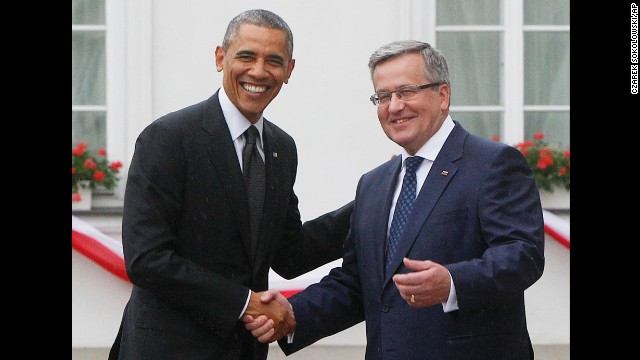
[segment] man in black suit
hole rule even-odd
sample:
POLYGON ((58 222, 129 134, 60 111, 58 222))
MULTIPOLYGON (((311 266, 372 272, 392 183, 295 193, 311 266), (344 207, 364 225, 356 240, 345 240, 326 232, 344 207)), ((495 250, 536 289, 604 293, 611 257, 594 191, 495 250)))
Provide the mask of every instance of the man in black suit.
POLYGON ((298 163, 296 145, 292 137, 262 116, 264 110, 288 80, 294 67, 292 34, 287 24, 276 14, 263 10, 250 10, 240 14, 229 23, 222 45, 215 50, 217 71, 223 71, 223 86, 208 99, 159 118, 142 131, 138 138, 128 175, 124 202, 123 225, 123 247, 127 273, 133 285, 131 296, 125 308, 120 331, 110 353, 110 359, 267 359, 268 345, 258 342, 244 327, 240 319, 242 315, 268 314, 281 335, 296 326, 290 309, 277 302, 262 304, 259 299, 260 293, 268 289, 268 275, 270 267, 282 277, 290 279, 341 257, 352 207, 351 203, 302 225, 296 194, 293 189, 298 163), (258 129, 257 147, 264 162, 264 201, 257 241, 252 244, 249 198, 243 175, 243 147, 246 141, 244 133, 252 125, 258 129))

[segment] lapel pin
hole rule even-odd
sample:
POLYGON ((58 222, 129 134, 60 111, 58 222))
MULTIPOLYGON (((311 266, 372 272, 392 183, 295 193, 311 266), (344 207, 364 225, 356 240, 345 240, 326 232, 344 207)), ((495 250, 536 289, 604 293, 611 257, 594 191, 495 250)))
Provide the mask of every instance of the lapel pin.
POLYGON ((446 176, 448 176, 448 171, 443 171, 442 170, 441 175, 446 176))
POLYGON ((274 158, 277 158, 277 152, 273 152, 272 155, 274 158))

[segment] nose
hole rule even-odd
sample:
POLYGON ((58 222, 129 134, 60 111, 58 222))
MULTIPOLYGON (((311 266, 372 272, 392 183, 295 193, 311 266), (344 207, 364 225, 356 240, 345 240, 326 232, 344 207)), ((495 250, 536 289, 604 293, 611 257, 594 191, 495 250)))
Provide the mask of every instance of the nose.
POLYGON ((394 92, 392 92, 388 108, 389 111, 392 112, 398 111, 403 109, 405 104, 405 102, 394 92))
POLYGON ((267 72, 264 60, 258 60, 252 65, 250 69, 249 74, 257 78, 262 78, 266 77, 268 72, 267 72))

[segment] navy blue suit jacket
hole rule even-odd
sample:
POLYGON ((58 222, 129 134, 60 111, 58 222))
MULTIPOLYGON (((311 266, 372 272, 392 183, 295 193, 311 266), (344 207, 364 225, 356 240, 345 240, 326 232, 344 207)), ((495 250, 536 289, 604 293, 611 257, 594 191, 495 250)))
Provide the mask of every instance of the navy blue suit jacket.
POLYGON ((358 185, 342 266, 334 269, 318 283, 291 297, 297 323, 293 344, 286 344, 286 338, 278 342, 287 355, 324 338, 366 320, 366 360, 448 360, 475 359, 508 360, 533 359, 533 352, 526 324, 524 291, 542 276, 544 264, 544 228, 541 204, 532 171, 521 153, 513 147, 470 134, 456 121, 455 126, 437 157, 418 195, 392 264, 396 274, 408 272, 402 262, 403 257, 420 260, 431 260, 446 266, 452 276, 457 294, 459 309, 445 314, 442 305, 413 309, 401 297, 390 276, 384 274, 385 245, 389 212, 401 165, 401 157, 394 158, 362 176, 358 185))

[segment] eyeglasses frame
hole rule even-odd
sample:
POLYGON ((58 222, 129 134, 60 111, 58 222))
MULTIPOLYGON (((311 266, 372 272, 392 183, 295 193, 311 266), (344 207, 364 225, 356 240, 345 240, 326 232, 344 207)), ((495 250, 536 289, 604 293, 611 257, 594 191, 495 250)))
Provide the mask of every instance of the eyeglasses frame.
MULTIPOLYGON (((441 82, 436 82, 415 86, 420 90, 421 90, 435 86, 438 86, 443 84, 446 82, 439 81, 441 82)), ((374 105, 375 106, 379 107, 380 106, 380 102, 378 98, 377 99, 378 95, 376 92, 375 94, 371 95, 370 100, 374 105)), ((392 98, 393 93, 396 93, 396 97, 397 96, 399 100, 402 97, 398 96, 397 91, 402 89, 404 87, 402 86, 394 90, 389 92, 392 98)))

